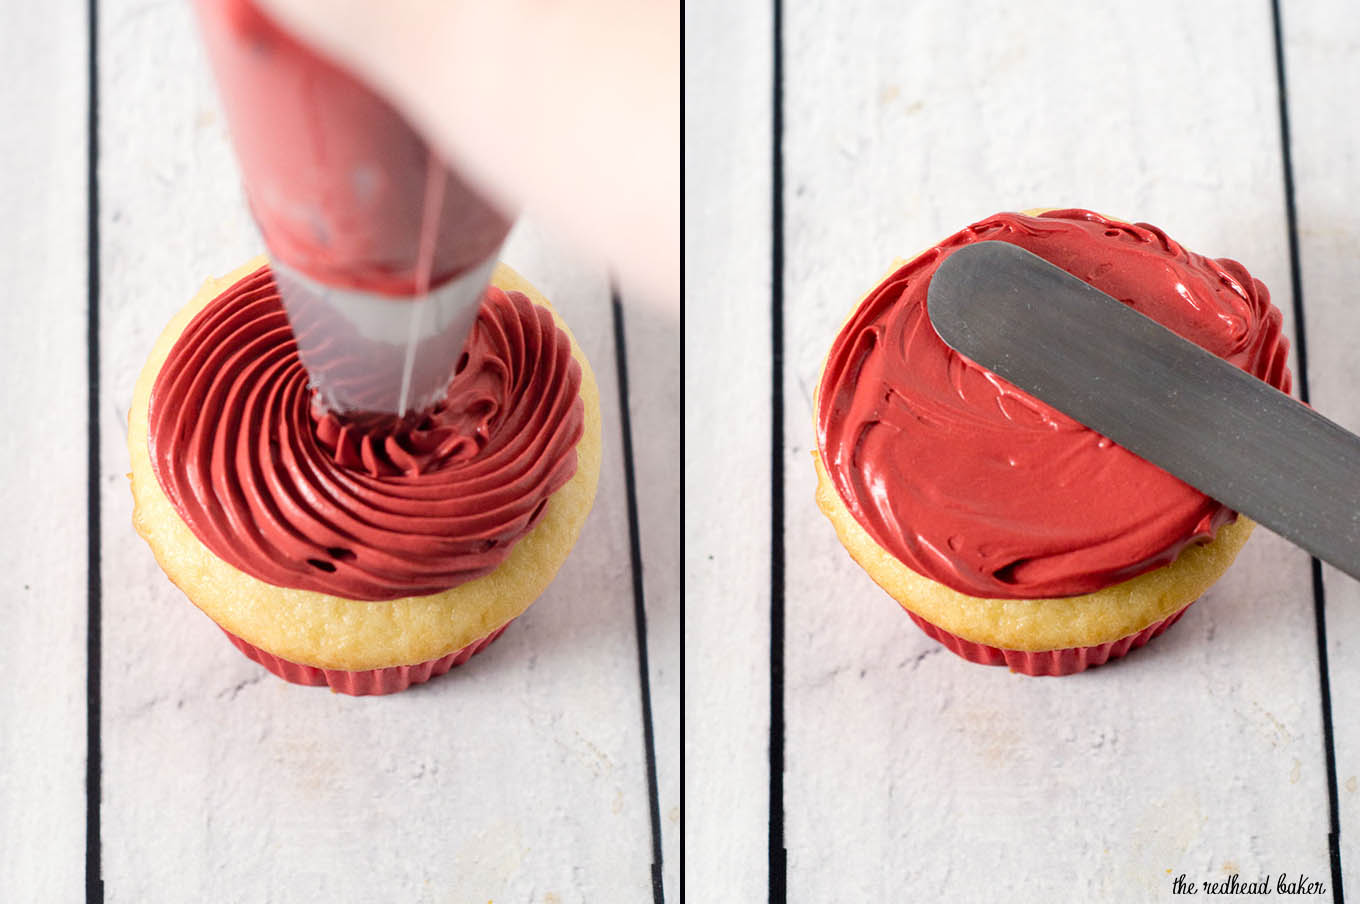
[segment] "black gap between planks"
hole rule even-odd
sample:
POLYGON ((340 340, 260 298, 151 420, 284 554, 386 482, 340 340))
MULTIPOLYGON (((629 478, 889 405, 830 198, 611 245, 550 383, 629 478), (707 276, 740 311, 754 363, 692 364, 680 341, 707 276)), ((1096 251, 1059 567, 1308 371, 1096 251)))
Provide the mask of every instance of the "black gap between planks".
POLYGON ((99 422, 100 372, 99 339, 100 266, 99 197, 98 167, 99 159, 98 27, 97 0, 87 0, 88 77, 87 146, 87 358, 88 393, 87 406, 87 608, 86 818, 85 881, 87 904, 103 903, 101 802, 102 798, 101 690, 102 636, 101 536, 99 422))
MULTIPOLYGON (((1310 403, 1307 350, 1292 156, 1281 14, 1279 0, 1272 0, 1271 4, 1286 215, 1295 346, 1297 361, 1299 396, 1304 403, 1310 403)), ((1339 842, 1339 811, 1325 616, 1325 591, 1320 560, 1314 557, 1310 561, 1319 668, 1320 697, 1329 804, 1329 834, 1328 839, 1333 898, 1336 904, 1344 902, 1339 842)))
POLYGON ((657 773, 650 685, 644 586, 631 423, 624 316, 617 287, 611 287, 611 301, 615 349, 629 532, 630 560, 638 656, 643 735, 645 747, 652 849, 651 879, 654 904, 664 904, 664 890, 662 878, 662 854, 657 773))
POLYGON ((772 120, 771 265, 771 334, 772 356, 771 409, 771 524, 770 601, 771 607, 768 862, 769 901, 773 904, 784 904, 786 898, 787 858, 784 835, 784 647, 785 625, 784 469, 783 352, 784 239, 783 206, 783 87, 782 0, 773 0, 772 120))

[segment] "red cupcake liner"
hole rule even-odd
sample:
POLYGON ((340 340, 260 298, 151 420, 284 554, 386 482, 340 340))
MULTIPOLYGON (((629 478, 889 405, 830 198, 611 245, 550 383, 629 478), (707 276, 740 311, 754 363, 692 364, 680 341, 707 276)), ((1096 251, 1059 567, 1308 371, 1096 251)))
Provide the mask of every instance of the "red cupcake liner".
POLYGON ((957 655, 971 662, 986 665, 1007 666, 1013 671, 1032 676, 1060 676, 1074 674, 1119 658, 1144 645, 1171 627, 1195 601, 1193 601, 1174 614, 1135 633, 1117 640, 1098 645, 1045 651, 1020 651, 1000 648, 967 640, 951 633, 906 610, 911 619, 929 636, 957 655))
POLYGON ((454 666, 463 664, 497 638, 509 626, 508 622, 489 634, 445 656, 417 664, 359 671, 318 668, 289 661, 250 644, 237 636, 223 629, 234 646, 246 656, 280 678, 295 684, 311 686, 328 686, 335 692, 358 696, 396 693, 446 673, 454 666))

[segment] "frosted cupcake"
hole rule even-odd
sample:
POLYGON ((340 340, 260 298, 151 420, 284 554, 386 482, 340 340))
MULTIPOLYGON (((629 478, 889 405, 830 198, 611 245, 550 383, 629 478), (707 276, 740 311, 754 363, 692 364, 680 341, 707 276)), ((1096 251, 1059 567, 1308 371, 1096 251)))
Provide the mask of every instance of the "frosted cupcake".
POLYGON ((818 502, 852 556, 925 632, 964 658, 1032 674, 1069 674, 1123 655, 1164 631, 1225 572, 1251 533, 1250 521, 968 360, 944 344, 928 321, 925 298, 932 273, 953 250, 977 240, 1001 240, 1024 247, 1285 392, 1291 388, 1280 312, 1270 304, 1267 289, 1237 262, 1190 253, 1153 226, 1125 223, 1083 210, 1049 210, 1032 215, 1004 213, 974 224, 895 270, 860 302, 840 331, 824 364, 816 399, 818 502))
POLYGON ((389 693, 441 674, 486 646, 545 590, 573 546, 594 499, 601 451, 598 394, 590 367, 573 337, 545 299, 513 271, 499 265, 445 400, 421 418, 404 422, 344 423, 316 406, 268 265, 260 258, 221 280, 210 281, 162 333, 137 383, 129 419, 134 522, 169 578, 251 658, 285 679, 355 694, 389 693))

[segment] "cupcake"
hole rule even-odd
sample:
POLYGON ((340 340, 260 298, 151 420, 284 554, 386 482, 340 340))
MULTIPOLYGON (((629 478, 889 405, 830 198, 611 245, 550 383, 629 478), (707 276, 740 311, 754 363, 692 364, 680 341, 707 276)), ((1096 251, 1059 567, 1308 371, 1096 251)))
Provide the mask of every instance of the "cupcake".
POLYGON ((594 501, 601 451, 598 393, 589 364, 563 322, 537 290, 503 264, 497 267, 445 399, 418 417, 341 420, 316 404, 269 267, 262 257, 221 280, 212 280, 164 329, 137 383, 128 423, 135 525, 167 575, 247 656, 289 681, 360 695, 394 692, 448 671, 489 644, 544 591, 567 556, 594 501))
POLYGON ((832 345, 819 379, 815 403, 817 500, 848 552, 926 633, 965 659, 1034 675, 1068 675, 1124 655, 1166 630, 1224 573, 1251 534, 1252 522, 956 353, 934 331, 926 311, 927 287, 936 268, 954 250, 974 241, 1004 240, 1034 253, 1283 391, 1291 389, 1281 317, 1264 286, 1235 261, 1190 253, 1154 226, 1118 221, 1089 211, 1072 209, 999 214, 968 227, 891 272, 851 313, 832 345))

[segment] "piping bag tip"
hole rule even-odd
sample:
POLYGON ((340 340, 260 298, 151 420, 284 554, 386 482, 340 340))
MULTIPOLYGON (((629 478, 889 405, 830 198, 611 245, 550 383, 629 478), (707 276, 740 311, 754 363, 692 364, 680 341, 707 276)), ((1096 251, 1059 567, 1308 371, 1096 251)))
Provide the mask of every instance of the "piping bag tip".
POLYGON ((340 288, 321 283, 276 260, 272 265, 279 292, 297 343, 298 353, 322 408, 338 414, 375 413, 401 417, 427 409, 443 398, 472 329, 497 258, 493 254, 485 262, 429 291, 412 296, 394 297, 364 290, 340 288))
POLYGON ((427 408, 443 396, 468 336, 511 220, 435 152, 410 122, 382 95, 272 22, 246 0, 196 0, 201 29, 241 169, 247 201, 272 258, 279 291, 320 406, 341 415, 363 412, 401 416, 427 408))

